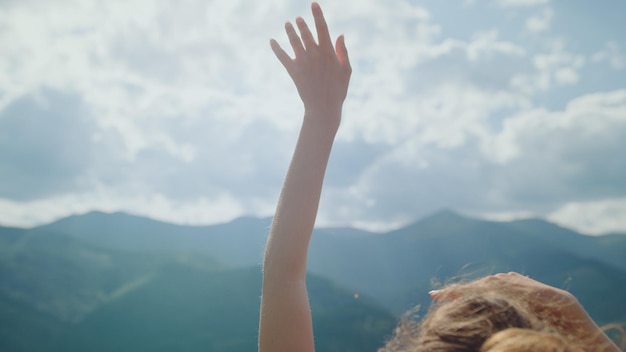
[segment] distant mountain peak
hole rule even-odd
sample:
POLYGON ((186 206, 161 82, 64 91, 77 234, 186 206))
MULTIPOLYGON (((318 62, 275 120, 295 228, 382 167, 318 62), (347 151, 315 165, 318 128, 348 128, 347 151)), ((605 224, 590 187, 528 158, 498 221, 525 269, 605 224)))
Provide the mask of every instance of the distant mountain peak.
POLYGON ((428 224, 456 224, 461 223, 465 224, 472 221, 476 220, 465 216, 464 216, 453 210, 448 208, 445 208, 423 218, 416 223, 421 225, 428 224))
POLYGON ((87 212, 81 213, 75 213, 62 218, 55 220, 51 224, 62 222, 71 221, 78 219, 98 219, 114 217, 140 217, 136 216, 120 211, 112 212, 108 212, 100 210, 92 210, 87 212))
POLYGON ((444 208, 413 223, 407 226, 391 232, 392 233, 412 233, 416 231, 419 233, 429 233, 433 231, 438 231, 442 229, 454 230, 457 229, 463 229, 471 223, 479 221, 478 220, 464 216, 453 210, 448 208, 444 208))
POLYGON ((444 208, 440 210, 439 210, 424 218, 425 219, 439 218, 448 219, 467 219, 467 218, 461 215, 461 214, 454 210, 449 208, 444 208))

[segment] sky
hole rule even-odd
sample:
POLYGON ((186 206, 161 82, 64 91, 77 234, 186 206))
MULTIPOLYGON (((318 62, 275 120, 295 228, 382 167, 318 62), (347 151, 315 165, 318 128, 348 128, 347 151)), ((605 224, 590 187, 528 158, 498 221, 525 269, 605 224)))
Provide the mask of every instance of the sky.
MULTIPOLYGON (((619 0, 456 0, 442 1, 320 0, 333 38, 344 33, 353 71, 341 125, 329 164, 318 219, 319 226, 353 226, 378 232, 402 226, 442 209, 452 209, 466 215, 495 220, 541 217, 587 234, 626 232, 626 25, 622 17, 626 3, 619 0)), ((225 222, 241 216, 272 216, 302 119, 303 108, 292 82, 269 48, 270 37, 288 48, 283 23, 301 16, 311 23, 310 2, 297 0, 181 0, 76 1, 0 0, 0 225, 30 227, 91 210, 128 212, 174 223, 199 225, 225 222)))

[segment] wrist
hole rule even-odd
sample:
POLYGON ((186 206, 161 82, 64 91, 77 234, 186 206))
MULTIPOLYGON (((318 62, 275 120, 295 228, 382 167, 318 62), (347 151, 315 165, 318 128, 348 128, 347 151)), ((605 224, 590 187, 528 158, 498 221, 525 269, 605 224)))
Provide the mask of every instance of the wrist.
POLYGON ((342 111, 341 106, 337 107, 321 109, 315 109, 305 108, 304 119, 303 121, 304 125, 316 126, 318 128, 329 132, 336 133, 339 127, 341 119, 342 111))

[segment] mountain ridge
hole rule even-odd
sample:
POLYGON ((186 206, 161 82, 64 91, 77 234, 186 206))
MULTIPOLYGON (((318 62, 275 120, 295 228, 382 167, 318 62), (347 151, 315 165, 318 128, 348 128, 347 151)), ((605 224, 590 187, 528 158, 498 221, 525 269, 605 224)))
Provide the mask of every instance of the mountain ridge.
MULTIPOLYGON (((614 236, 626 236, 626 232, 615 231, 594 235, 579 232, 566 226, 552 222, 542 217, 533 217, 499 221, 465 215, 450 208, 442 208, 406 224, 400 227, 385 231, 372 231, 361 228, 348 226, 317 226, 316 230, 323 230, 327 231, 332 230, 343 231, 347 230, 372 234, 386 234, 394 232, 421 224, 439 222, 437 223, 448 222, 458 223, 465 222, 487 222, 491 223, 520 224, 528 223, 543 224, 582 236, 589 237, 614 236)), ((261 222, 267 225, 268 230, 271 223, 272 217, 243 216, 234 218, 228 221, 209 224, 184 224, 162 220, 143 215, 135 214, 123 211, 117 211, 109 212, 98 210, 93 210, 85 213, 69 215, 43 224, 27 227, 4 226, 0 225, 3 229, 26 230, 54 227, 70 222, 87 218, 93 218, 110 220, 113 219, 119 220, 120 218, 133 221, 139 220, 143 222, 182 228, 209 228, 222 225, 226 225, 238 223, 261 222)))
MULTIPOLYGON (((126 310, 117 305, 129 305, 130 297, 144 313, 134 316, 136 320, 150 311, 142 302, 164 303, 154 290, 172 290, 173 299, 188 300, 184 285, 210 288, 209 283, 202 281, 202 276, 215 278, 216 283, 242 270, 256 273, 253 282, 234 284, 240 290, 253 291, 246 302, 249 321, 256 321, 262 258, 271 219, 247 217, 216 225, 190 226, 165 223, 124 213, 95 212, 71 217, 30 229, 0 228, 0 303, 0 309, 15 317, 11 302, 19 301, 25 307, 20 311, 28 317, 23 324, 38 334, 51 331, 54 319, 62 321, 61 330, 88 320, 97 322, 85 331, 83 338, 98 338, 97 327, 115 324, 114 316, 95 318, 105 306, 122 315, 126 310)), ((355 312, 387 319, 375 312, 385 311, 397 316, 414 305, 429 306, 430 300, 427 291, 454 278, 470 278, 501 271, 518 271, 554 286, 570 289, 600 324, 626 321, 626 236, 587 236, 545 221, 536 219, 502 222, 470 218, 446 209, 401 228, 381 234, 348 228, 315 228, 308 257, 309 275, 326 281, 311 292, 326 303, 316 306, 319 314, 325 315, 329 325, 337 317, 325 306, 347 299, 357 299, 372 303, 370 308, 354 308, 355 312), (331 291, 344 297, 328 296, 331 291)), ((194 310, 187 307, 179 319, 195 319, 194 310)), ((191 338, 199 344, 206 343, 201 334, 191 338)), ((350 335, 368 328, 357 324, 350 335)), ((321 329, 328 337, 333 334, 322 325, 321 329)), ((119 329, 119 337, 132 338, 119 329)), ((192 304, 203 306, 202 299, 192 304)), ((233 299, 241 293, 233 291, 233 299)))

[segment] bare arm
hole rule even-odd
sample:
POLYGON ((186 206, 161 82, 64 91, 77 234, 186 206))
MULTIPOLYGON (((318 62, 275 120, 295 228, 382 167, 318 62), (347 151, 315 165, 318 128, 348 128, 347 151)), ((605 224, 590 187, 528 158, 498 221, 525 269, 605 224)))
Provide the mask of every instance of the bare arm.
POLYGON ((318 38, 316 42, 303 19, 299 17, 296 22, 300 32, 300 37, 289 22, 285 27, 295 54, 295 60, 289 57, 274 39, 270 42, 272 49, 293 80, 305 107, 305 113, 298 141, 284 183, 270 233, 265 254, 259 337, 259 352, 314 351, 312 323, 305 281, 307 251, 317 212, 325 172, 335 135, 340 124, 342 104, 346 96, 351 70, 343 37, 339 37, 333 47, 320 6, 313 2, 312 7, 318 38))

